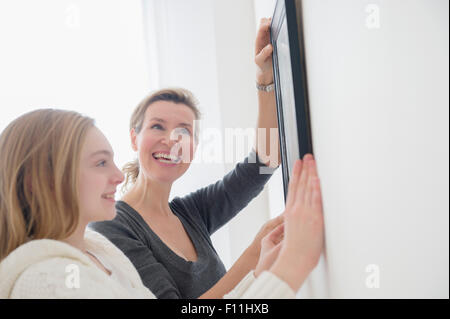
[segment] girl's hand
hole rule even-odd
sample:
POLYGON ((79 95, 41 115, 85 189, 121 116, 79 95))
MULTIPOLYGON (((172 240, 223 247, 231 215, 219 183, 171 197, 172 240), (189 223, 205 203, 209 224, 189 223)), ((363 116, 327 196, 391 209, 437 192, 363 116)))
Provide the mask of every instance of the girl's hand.
POLYGON ((263 85, 268 85, 273 83, 272 53, 273 49, 270 43, 270 32, 271 18, 262 18, 260 24, 259 29, 257 35, 255 46, 255 60, 257 72, 256 73, 256 80, 258 84, 263 85))
POLYGON ((298 290, 311 271, 315 268, 319 260, 323 246, 324 229, 322 203, 320 185, 315 162, 311 154, 305 156, 303 161, 299 160, 295 163, 293 174, 289 183, 288 196, 286 204, 286 209, 284 214, 285 220, 284 226, 285 230, 284 238, 282 247, 278 257, 270 271, 289 284, 294 291, 298 290))
POLYGON ((322 251, 323 243, 323 217, 321 193, 319 180, 315 161, 311 154, 306 154, 303 161, 297 161, 294 170, 301 171, 301 174, 294 176, 290 182, 285 213, 285 246, 282 248, 296 254, 295 255, 302 261, 302 265, 307 267, 311 270, 317 265, 322 251))

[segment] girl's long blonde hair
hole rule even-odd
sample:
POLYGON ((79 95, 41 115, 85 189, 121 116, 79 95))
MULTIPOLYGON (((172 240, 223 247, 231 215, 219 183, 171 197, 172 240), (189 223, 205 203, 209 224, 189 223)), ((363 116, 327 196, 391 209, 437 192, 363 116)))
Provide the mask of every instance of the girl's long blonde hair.
POLYGON ((79 217, 78 193, 77 189, 78 181, 78 172, 81 148, 85 139, 88 129, 94 126, 94 120, 75 112, 51 109, 41 109, 24 114, 9 124, 0 136, 0 261, 16 248, 29 240, 46 238, 58 240, 66 238, 73 233, 77 226, 79 217))

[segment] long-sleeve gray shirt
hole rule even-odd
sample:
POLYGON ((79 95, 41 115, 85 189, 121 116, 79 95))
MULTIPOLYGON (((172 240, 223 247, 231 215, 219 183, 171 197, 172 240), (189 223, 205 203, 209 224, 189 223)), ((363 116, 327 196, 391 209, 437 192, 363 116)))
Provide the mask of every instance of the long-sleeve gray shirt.
POLYGON ((172 251, 152 230, 139 213, 122 200, 116 203, 117 215, 114 220, 92 223, 88 226, 102 234, 118 247, 131 261, 138 271, 145 286, 149 288, 158 298, 169 299, 175 299, 182 298, 191 299, 199 297, 213 286, 227 272, 212 244, 211 235, 230 220, 261 192, 271 175, 264 164, 261 163, 253 150, 249 156, 221 180, 181 198, 176 196, 169 204, 172 211, 180 220, 191 240, 197 252, 198 257, 195 262, 185 260, 172 251), (260 167, 264 170, 264 174, 260 174, 260 167))

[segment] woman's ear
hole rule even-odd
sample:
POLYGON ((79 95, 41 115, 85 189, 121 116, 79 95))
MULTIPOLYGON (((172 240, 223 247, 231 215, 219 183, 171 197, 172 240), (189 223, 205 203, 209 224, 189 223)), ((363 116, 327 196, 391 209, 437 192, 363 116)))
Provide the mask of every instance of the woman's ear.
POLYGON ((137 152, 138 148, 137 147, 137 134, 134 128, 132 128, 130 132, 131 144, 133 151, 137 152))

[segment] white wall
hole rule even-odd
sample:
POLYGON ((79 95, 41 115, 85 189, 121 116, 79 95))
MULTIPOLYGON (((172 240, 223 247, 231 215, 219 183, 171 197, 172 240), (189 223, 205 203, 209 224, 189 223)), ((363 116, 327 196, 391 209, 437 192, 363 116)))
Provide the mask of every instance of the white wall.
POLYGON ((93 117, 112 145, 115 152, 115 161, 120 167, 132 158, 133 154, 129 143, 128 120, 134 107, 151 88, 147 74, 142 19, 141 1, 137 0, 130 0, 126 2, 119 0, 40 0, 9 0, 0 2, 0 132, 13 119, 26 112, 39 108, 57 108, 74 110, 93 117))
POLYGON ((333 0, 304 0, 306 51, 314 148, 322 181, 325 212, 327 275, 329 297, 344 298, 404 298, 431 297, 448 298, 449 248, 449 194, 448 116, 449 110, 448 85, 448 0, 391 0, 387 1, 333 0))
MULTIPOLYGON (((432 298, 448 298, 449 248, 449 185, 448 116, 449 110, 448 75, 448 0, 387 0, 383 1, 339 0, 304 0, 306 55, 314 149, 322 182, 325 212, 326 245, 323 257, 298 294, 302 298, 432 298)), ((275 0, 255 0, 256 14, 262 16, 267 14, 275 0)), ((269 190, 272 207, 280 207, 281 190, 277 184, 269 190)))
MULTIPOLYGON (((255 87, 256 73, 254 62, 254 46, 256 35, 254 27, 254 9, 252 0, 214 0, 214 9, 215 35, 217 57, 218 83, 223 128, 256 128, 257 122, 257 91, 255 87)), ((270 216, 267 188, 230 222, 229 227, 232 260, 237 259, 245 248, 250 244, 262 224, 268 220, 270 216)), ((234 163, 224 163, 227 171, 233 169, 234 163)), ((249 140, 250 145, 254 145, 254 140, 249 140)), ((237 162, 242 159, 236 158, 237 162)))
MULTIPOLYGON (((282 174, 282 170, 280 169, 274 173, 267 186, 268 192, 270 215, 272 218, 278 215, 284 211, 284 196, 282 174)), ((261 18, 272 17, 275 9, 276 0, 253 0, 254 4, 255 16, 255 26, 257 30, 261 18)))

